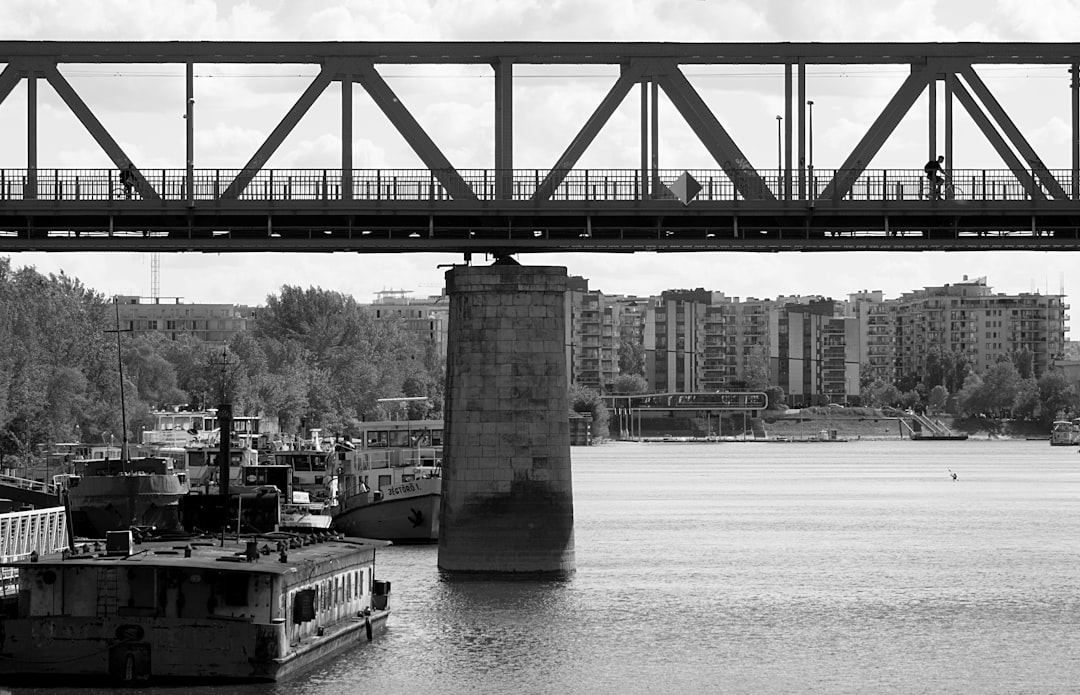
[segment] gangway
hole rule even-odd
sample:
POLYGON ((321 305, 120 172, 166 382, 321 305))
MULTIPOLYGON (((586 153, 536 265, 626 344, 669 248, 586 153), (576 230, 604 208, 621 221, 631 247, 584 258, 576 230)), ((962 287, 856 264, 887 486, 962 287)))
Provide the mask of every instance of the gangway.
MULTIPOLYGON (((59 506, 37 510, 14 512, 0 514, 0 563, 7 563, 28 558, 35 552, 41 555, 58 552, 68 547, 67 519, 64 507, 59 506)), ((0 571, 0 596, 5 597, 18 592, 18 569, 4 566, 0 571)))

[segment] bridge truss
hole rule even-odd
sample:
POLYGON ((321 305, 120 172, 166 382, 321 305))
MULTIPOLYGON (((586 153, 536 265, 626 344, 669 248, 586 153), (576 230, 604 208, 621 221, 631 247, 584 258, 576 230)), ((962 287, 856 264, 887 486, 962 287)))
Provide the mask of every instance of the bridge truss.
POLYGON ((20 42, 0 42, 0 105, 22 81, 27 87, 27 167, 0 170, 0 251, 40 250, 207 251, 443 251, 503 254, 534 251, 855 250, 880 249, 1076 249, 1080 243, 1080 44, 866 44, 468 43, 20 42), (320 69, 255 152, 232 170, 194 168, 194 66, 198 64, 312 64, 320 69), (179 64, 186 67, 187 167, 152 171, 134 162, 64 75, 69 65, 179 64), (380 72, 394 65, 490 65, 494 107, 494 163, 490 169, 457 169, 380 72), (547 170, 514 168, 514 66, 617 65, 612 85, 547 170), (908 76, 838 168, 815 169, 807 128, 807 69, 825 65, 903 65, 908 76), (770 65, 783 67, 784 144, 779 169, 755 167, 687 76, 688 66, 770 65), (979 74, 984 65, 1062 65, 1071 75, 1071 169, 1049 170, 979 74), (928 94, 927 156, 936 156, 940 139, 947 161, 952 161, 954 103, 963 108, 1005 164, 1004 169, 953 171, 955 185, 941 200, 928 195, 921 170, 872 170, 866 168, 923 94, 928 94), (38 166, 37 82, 44 79, 107 155, 117 169, 65 169, 38 166), (341 90, 341 165, 332 169, 273 170, 265 164, 331 85, 341 90), (363 88, 424 164, 425 169, 361 169, 353 162, 353 88, 363 88), (640 101, 640 165, 635 169, 579 169, 581 156, 636 86, 640 101), (660 89, 715 161, 715 169, 660 169, 658 104, 660 89), (129 196, 116 171, 131 165, 136 179, 129 196))

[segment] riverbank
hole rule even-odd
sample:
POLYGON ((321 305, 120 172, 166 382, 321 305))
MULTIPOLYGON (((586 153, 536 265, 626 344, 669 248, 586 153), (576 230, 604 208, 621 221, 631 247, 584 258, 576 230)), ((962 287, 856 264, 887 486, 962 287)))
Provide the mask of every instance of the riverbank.
MULTIPOLYGON (((856 439, 907 439, 910 435, 911 416, 903 417, 898 412, 859 407, 851 408, 828 406, 783 411, 767 412, 762 420, 764 430, 768 438, 812 439, 821 438, 856 439)), ((977 439, 1049 439, 1049 433, 1041 423, 987 418, 956 418, 947 414, 933 417, 951 431, 977 439)))

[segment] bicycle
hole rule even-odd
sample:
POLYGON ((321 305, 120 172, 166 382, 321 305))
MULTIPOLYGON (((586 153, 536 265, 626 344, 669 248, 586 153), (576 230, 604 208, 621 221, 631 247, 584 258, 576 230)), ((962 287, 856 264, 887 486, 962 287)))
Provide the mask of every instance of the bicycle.
POLYGON ((963 191, 953 183, 951 174, 945 173, 942 177, 938 177, 931 179, 929 196, 931 200, 954 200, 963 195, 963 191))

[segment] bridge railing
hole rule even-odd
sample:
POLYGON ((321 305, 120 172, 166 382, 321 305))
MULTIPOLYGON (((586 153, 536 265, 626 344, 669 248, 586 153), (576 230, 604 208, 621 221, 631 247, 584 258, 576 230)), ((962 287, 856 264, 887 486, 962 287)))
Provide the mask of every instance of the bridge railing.
MULTIPOLYGON (((256 172, 241 192, 235 194, 230 187, 241 171, 236 169, 195 170, 190 200, 215 202, 228 196, 247 201, 331 201, 352 200, 398 202, 446 201, 452 199, 438 172, 425 169, 359 169, 351 172, 351 196, 341 169, 266 169, 256 172)), ((928 182, 921 169, 868 169, 846 175, 842 170, 817 169, 793 175, 789 183, 783 170, 762 170, 740 180, 719 169, 692 169, 686 171, 702 186, 695 201, 727 202, 771 196, 781 201, 806 202, 834 195, 837 201, 915 201, 929 198, 928 182), (850 182, 850 186, 836 187, 834 181, 850 182)), ((0 201, 38 200, 55 202, 122 201, 127 197, 116 171, 109 169, 0 169, 0 201)), ((660 170, 654 180, 643 180, 639 170, 608 169, 586 170, 563 171, 550 197, 552 201, 591 202, 624 202, 674 197, 668 188, 685 170, 660 170)), ((1053 196, 1038 176, 1028 171, 1023 182, 1010 170, 967 169, 952 171, 952 188, 947 195, 957 200, 984 201, 1014 201, 1053 196)), ((505 183, 509 201, 532 201, 550 173, 543 169, 515 170, 500 183, 500 172, 493 169, 455 170, 481 201, 497 201, 505 183)), ((140 171, 150 187, 165 201, 188 201, 188 177, 185 169, 149 169, 140 171)), ((1050 172, 1064 191, 1072 191, 1072 173, 1064 169, 1050 172)))

